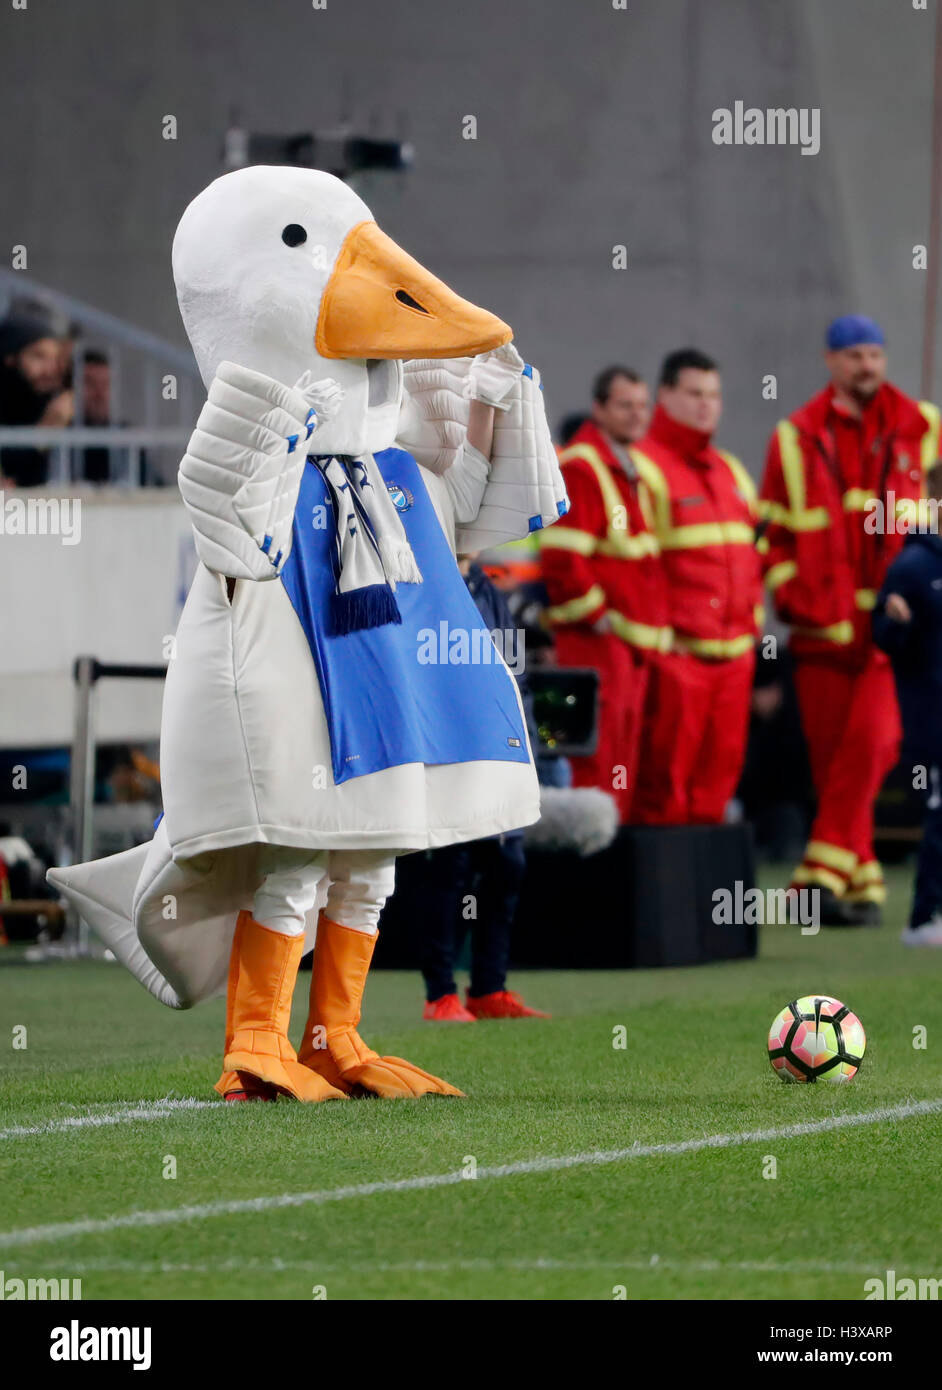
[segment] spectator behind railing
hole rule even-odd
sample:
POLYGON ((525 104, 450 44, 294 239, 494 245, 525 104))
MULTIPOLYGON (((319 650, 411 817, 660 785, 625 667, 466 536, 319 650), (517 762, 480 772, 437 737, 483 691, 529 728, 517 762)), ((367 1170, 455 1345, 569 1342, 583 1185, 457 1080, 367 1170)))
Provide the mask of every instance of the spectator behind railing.
MULTIPOLYGON (((71 423, 74 410, 73 392, 64 386, 67 368, 67 356, 62 338, 57 337, 49 321, 37 316, 15 313, 0 324, 0 425, 62 427, 71 423)), ((4 486, 37 487, 46 481, 48 473, 48 451, 40 449, 8 447, 0 450, 0 478, 4 486)))
MULTIPOLYGON (((83 373, 84 425, 106 427, 111 426, 111 370, 107 355, 91 349, 83 354, 83 373)), ((110 456, 107 447, 86 447, 80 454, 80 477, 89 482, 103 483, 108 482, 110 475, 110 456)))
MULTIPOLYGON (((82 354, 82 372, 83 424, 88 427, 105 428, 121 425, 126 422, 112 420, 112 377, 110 360, 104 352, 90 348, 82 354)), ((128 455, 126 449, 110 449, 103 445, 85 447, 78 454, 77 480, 105 484, 128 471, 128 455)), ((150 478, 146 455, 142 450, 140 464, 140 476, 143 482, 154 483, 161 480, 150 478)))
MULTIPOLYGON (((112 371, 108 354, 96 349, 79 350, 73 361, 73 340, 56 335, 54 328, 40 315, 17 310, 0 325, 0 425, 63 428, 80 425, 104 431, 126 423, 112 419, 112 371), (81 388, 76 392, 73 372, 81 369, 81 388), (76 401, 81 400, 81 420, 76 420, 76 401)), ((128 449, 96 443, 68 451, 71 461, 67 476, 73 481, 107 484, 129 474, 128 449)), ((49 448, 7 447, 0 449, 0 478, 4 487, 36 487, 50 481, 49 448)), ((141 480, 160 486, 162 479, 150 477, 146 454, 141 450, 137 473, 141 480)))

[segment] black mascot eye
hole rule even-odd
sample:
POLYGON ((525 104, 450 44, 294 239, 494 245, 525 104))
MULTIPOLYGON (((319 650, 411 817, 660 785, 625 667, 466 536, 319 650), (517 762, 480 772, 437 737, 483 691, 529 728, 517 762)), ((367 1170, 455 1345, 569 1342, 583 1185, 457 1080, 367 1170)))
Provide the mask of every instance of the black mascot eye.
POLYGON ((298 224, 289 224, 282 231, 282 239, 285 244, 291 247, 294 247, 304 243, 307 238, 306 230, 298 224))

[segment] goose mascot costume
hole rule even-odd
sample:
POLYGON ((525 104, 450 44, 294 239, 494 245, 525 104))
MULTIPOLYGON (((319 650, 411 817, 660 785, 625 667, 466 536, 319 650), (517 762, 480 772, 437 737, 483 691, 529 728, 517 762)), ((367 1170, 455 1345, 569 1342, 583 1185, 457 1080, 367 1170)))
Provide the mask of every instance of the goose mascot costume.
POLYGON ((456 295, 384 235, 355 191, 325 172, 253 166, 218 178, 187 207, 175 235, 173 265, 181 313, 209 393, 178 475, 200 562, 178 628, 166 682, 160 741, 164 812, 151 843, 102 861, 50 871, 50 879, 144 985, 164 1003, 181 1009, 228 990, 223 1070, 215 1089, 228 1098, 322 1100, 370 1093, 390 1098, 462 1092, 401 1059, 378 1056, 356 1033, 381 907, 393 888, 395 854, 493 835, 536 821, 539 793, 518 691, 461 580, 453 552, 522 536, 555 520, 568 506, 546 424, 538 376, 516 353, 506 324, 456 295), (289 1043, 287 1027, 300 958, 315 938, 309 1012, 299 1053, 289 1043))

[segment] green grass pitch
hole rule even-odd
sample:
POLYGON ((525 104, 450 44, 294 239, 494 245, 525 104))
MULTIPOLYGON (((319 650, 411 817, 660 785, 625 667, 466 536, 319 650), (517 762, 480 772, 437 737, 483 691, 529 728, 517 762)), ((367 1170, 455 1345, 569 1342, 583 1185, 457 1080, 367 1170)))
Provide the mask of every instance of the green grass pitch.
MULTIPOLYGON (((942 1098, 942 951, 905 949, 897 939, 908 902, 909 873, 896 871, 885 928, 802 936, 793 928, 767 928, 758 961, 664 971, 533 974, 512 982, 554 1019, 450 1026, 422 1024, 419 978, 378 972, 367 986, 364 1034, 371 1043, 443 1075, 467 1091, 469 1099, 229 1106, 213 1102, 223 1023, 222 1000, 177 1016, 156 1003, 120 967, 100 962, 30 965, 14 947, 0 951, 0 1263, 6 1277, 81 1278, 83 1298, 311 1299, 318 1290, 329 1299, 611 1299, 621 1287, 629 1299, 861 1298, 869 1276, 940 1277, 942 1110, 651 1154, 649 1146, 784 1128, 942 1098), (865 1066, 849 1086, 786 1086, 775 1077, 764 1054, 767 1026, 788 999, 813 991, 836 994, 860 1014, 869 1035, 865 1066), (157 1118, 126 1118, 129 1103, 169 1098, 209 1102, 199 1108, 168 1109, 157 1118), (390 1183, 473 1170, 479 1177, 392 1189, 390 1183), (642 1151, 607 1162, 587 1161, 591 1153, 637 1146, 642 1151), (568 1156, 578 1162, 539 1169, 539 1160, 568 1156), (266 1198, 259 1210, 219 1208, 266 1198), (11 1046, 20 1025, 27 1029, 25 1050, 11 1046), (627 1029, 624 1049, 612 1046, 619 1027, 627 1029), (923 1027, 927 1046, 912 1046, 923 1027)), ((294 1032, 302 1023, 306 977, 301 977, 294 1032)))

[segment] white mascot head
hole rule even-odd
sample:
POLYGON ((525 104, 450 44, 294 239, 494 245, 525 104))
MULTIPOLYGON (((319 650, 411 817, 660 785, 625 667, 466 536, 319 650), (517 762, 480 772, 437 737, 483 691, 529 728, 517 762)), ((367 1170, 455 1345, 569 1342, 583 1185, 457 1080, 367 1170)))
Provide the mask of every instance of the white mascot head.
POLYGON ((181 314, 205 383, 209 386, 220 362, 228 360, 292 386, 302 374, 337 380, 345 392, 342 410, 318 432, 318 447, 325 452, 355 453, 387 447, 395 438, 402 388, 402 359, 456 357, 480 353, 510 341, 512 330, 493 315, 460 298, 381 231, 366 205, 352 189, 328 173, 291 167, 255 166, 224 175, 205 188, 184 211, 173 242, 173 269, 181 314))

